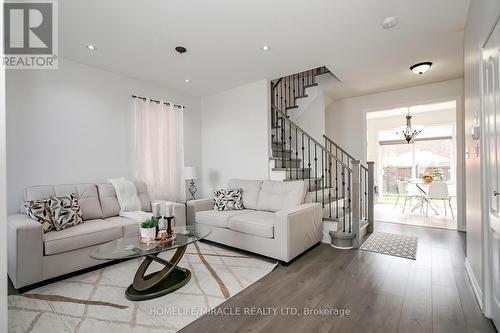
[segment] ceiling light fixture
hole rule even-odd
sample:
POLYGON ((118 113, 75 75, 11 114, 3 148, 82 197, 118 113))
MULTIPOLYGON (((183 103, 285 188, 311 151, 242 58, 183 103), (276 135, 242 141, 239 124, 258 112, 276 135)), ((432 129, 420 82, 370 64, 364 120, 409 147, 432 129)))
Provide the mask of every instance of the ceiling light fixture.
POLYGON ((411 71, 416 74, 421 75, 428 71, 431 66, 432 66, 432 62, 422 62, 412 65, 410 68, 411 71))
POLYGON ((176 51, 180 54, 182 55, 183 54, 187 52, 187 49, 185 47, 181 46, 177 46, 176 48, 175 46, 175 51, 176 51))
POLYGON ((265 51, 269 51, 270 49, 271 48, 267 45, 265 45, 261 47, 261 50, 265 51))
POLYGON ((190 79, 185 79, 185 82, 188 83, 190 82, 190 79))
POLYGON ((406 117, 405 115, 406 121, 406 126, 404 126, 397 131, 396 134, 400 135, 402 134, 405 140, 408 144, 417 136, 421 133, 421 130, 412 128, 411 121, 412 116, 410 112, 410 108, 408 108, 408 111, 406 117))
POLYGON ((384 18, 382 22, 382 26, 384 29, 388 29, 392 28, 397 25, 398 20, 397 17, 393 16, 389 16, 391 17, 384 18))
POLYGON ((87 49, 94 51, 96 49, 95 45, 89 44, 85 46, 87 47, 87 49))

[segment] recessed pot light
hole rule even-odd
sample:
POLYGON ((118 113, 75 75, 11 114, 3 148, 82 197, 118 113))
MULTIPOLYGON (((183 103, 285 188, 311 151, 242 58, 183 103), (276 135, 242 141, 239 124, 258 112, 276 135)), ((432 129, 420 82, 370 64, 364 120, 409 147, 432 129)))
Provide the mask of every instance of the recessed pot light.
POLYGON ((267 45, 265 45, 261 47, 261 50, 265 51, 269 51, 270 49, 271 48, 267 45))
POLYGON ((421 75, 428 71, 432 65, 432 62, 423 62, 412 65, 410 68, 411 71, 416 74, 421 75))
POLYGON ((185 79, 185 82, 188 83, 190 82, 190 79, 185 79))
POLYGON ((96 48, 95 45, 89 44, 85 46, 88 47, 86 48, 93 51, 97 49, 96 48))
POLYGON ((382 26, 384 29, 388 29, 392 28, 397 25, 398 20, 397 17, 393 16, 389 16, 391 17, 384 18, 382 22, 382 26))

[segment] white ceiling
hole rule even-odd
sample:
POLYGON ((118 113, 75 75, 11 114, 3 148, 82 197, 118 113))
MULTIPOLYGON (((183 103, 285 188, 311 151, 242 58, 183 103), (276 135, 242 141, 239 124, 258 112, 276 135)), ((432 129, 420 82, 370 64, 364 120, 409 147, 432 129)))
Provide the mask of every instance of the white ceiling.
POLYGON ((271 79, 319 66, 325 65, 343 82, 335 85, 330 94, 335 98, 354 96, 459 77, 463 76, 463 34, 469 0, 272 0, 254 0, 250 1, 220 0, 201 1, 197 0, 74 0, 59 2, 59 21, 60 55, 76 61, 167 87, 171 87, 196 96, 203 96, 265 78, 271 79), (422 77, 409 72, 409 66, 419 61, 432 61, 435 65, 422 77), (384 30, 381 26, 382 19, 396 14, 400 22, 394 29, 384 30), (173 49, 179 44, 188 48, 188 52, 180 57, 173 49), (90 43, 96 45, 97 51, 91 52, 84 47, 90 43), (270 45, 271 51, 264 52, 259 48, 265 44, 270 45))

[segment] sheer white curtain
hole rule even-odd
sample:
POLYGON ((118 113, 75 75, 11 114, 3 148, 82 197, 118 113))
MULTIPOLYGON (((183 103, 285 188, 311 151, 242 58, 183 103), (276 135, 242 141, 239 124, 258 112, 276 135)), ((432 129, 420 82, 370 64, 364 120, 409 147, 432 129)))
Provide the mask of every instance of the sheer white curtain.
POLYGON ((137 179, 146 182, 152 199, 159 199, 183 202, 185 198, 185 183, 183 175, 184 163, 183 120, 183 110, 175 107, 172 102, 168 107, 161 101, 157 103, 148 100, 134 99, 136 143, 137 173, 137 179))

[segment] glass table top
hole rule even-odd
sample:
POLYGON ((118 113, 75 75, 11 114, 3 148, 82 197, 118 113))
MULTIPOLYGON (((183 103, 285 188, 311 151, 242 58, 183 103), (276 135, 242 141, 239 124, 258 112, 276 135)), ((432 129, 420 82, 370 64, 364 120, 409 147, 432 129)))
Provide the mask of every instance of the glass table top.
POLYGON ((116 240, 100 245, 90 253, 90 257, 101 260, 110 260, 125 259, 156 254, 181 247, 197 241, 206 237, 213 231, 209 227, 197 224, 198 225, 182 226, 178 226, 172 228, 176 236, 175 240, 168 242, 160 242, 146 243, 140 242, 138 235, 116 239, 116 240))

